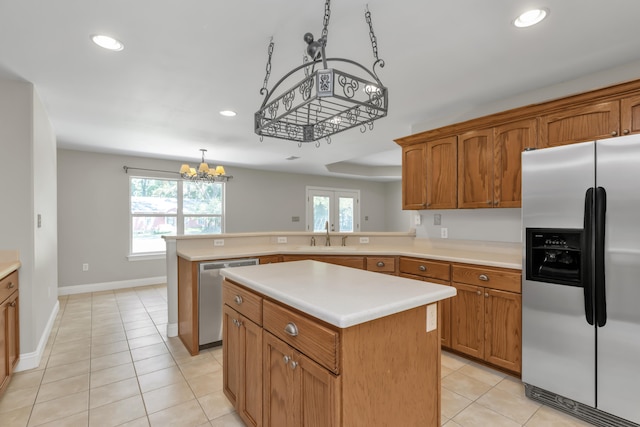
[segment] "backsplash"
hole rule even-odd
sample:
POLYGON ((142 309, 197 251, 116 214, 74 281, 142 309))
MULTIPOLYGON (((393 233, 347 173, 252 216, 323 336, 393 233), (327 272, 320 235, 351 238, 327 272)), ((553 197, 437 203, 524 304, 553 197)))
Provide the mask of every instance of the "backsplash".
POLYGON ((521 209, 517 208, 508 209, 500 208, 493 209, 466 209, 444 210, 428 210, 414 212, 420 215, 420 225, 415 225, 416 233, 416 238, 425 239, 441 239, 442 228, 447 228, 447 238, 457 240, 468 240, 522 243, 521 218, 521 209), (440 225, 434 225, 434 215, 440 215, 440 225))

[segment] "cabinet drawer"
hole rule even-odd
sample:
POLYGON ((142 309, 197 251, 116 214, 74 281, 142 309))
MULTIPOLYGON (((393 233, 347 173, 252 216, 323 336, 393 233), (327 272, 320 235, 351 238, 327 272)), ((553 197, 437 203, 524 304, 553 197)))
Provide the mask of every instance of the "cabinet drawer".
POLYGON ((400 272, 402 273, 415 275, 427 278, 433 278, 446 281, 450 281, 450 264, 446 262, 433 261, 415 258, 406 258, 400 257, 400 272))
POLYGON ((264 300, 263 328, 323 366, 335 373, 339 373, 338 360, 338 351, 339 333, 326 327, 314 320, 270 301, 264 300))
POLYGON ((479 286, 519 293, 521 292, 521 274, 519 271, 503 269, 478 266, 471 266, 453 265, 452 269, 453 273, 453 281, 459 283, 464 283, 479 286))
POLYGON ((18 277, 18 272, 14 270, 14 272, 0 280, 0 303, 9 297, 14 291, 18 290, 19 286, 18 277))
POLYGON ((366 257, 366 269, 370 271, 378 272, 393 273, 396 271, 396 261, 395 257, 366 257))
POLYGON ((223 302, 251 320, 257 324, 262 325, 263 310, 262 303, 262 297, 231 282, 224 280, 223 283, 223 302))

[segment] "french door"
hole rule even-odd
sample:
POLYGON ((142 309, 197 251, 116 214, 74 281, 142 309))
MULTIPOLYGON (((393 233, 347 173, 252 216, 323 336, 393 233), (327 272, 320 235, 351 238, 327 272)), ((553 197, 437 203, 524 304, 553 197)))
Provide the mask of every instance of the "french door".
POLYGON ((313 187, 307 187, 307 230, 315 232, 325 232, 328 223, 329 231, 336 232, 355 232, 360 231, 359 190, 348 190, 313 187))

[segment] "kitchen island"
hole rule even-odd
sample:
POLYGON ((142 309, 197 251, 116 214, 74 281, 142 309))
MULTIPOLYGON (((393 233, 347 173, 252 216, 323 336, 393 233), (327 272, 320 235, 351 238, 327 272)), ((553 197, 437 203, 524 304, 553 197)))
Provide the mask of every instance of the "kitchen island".
POLYGON ((456 295, 455 288, 313 261, 290 262, 224 269, 220 272, 225 278, 223 291, 224 309, 224 390, 247 425, 262 426, 433 426, 440 426, 440 343, 436 302, 456 295))

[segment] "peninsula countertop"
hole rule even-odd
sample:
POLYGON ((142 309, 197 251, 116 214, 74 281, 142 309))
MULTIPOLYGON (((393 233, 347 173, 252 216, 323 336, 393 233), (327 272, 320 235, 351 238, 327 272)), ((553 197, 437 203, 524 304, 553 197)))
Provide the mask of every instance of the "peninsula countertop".
POLYGON ((222 269, 221 274, 225 277, 259 293, 340 328, 345 328, 421 306, 430 304, 456 295, 456 288, 431 283, 308 260, 283 263, 278 263, 222 269))

